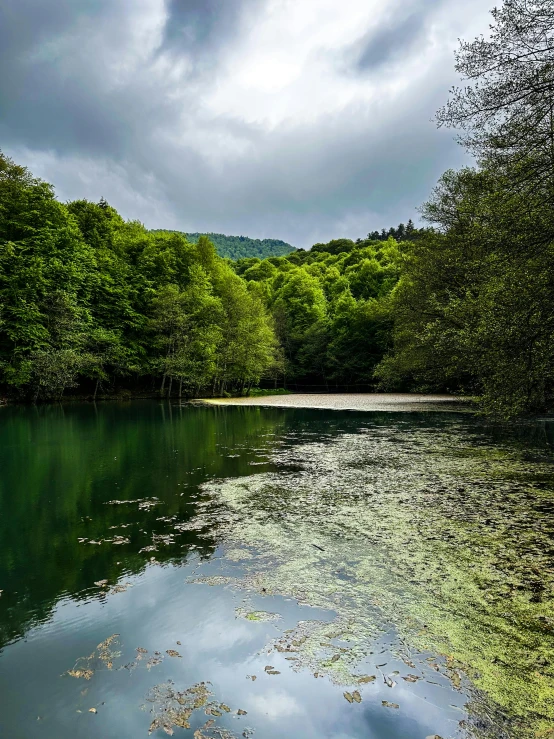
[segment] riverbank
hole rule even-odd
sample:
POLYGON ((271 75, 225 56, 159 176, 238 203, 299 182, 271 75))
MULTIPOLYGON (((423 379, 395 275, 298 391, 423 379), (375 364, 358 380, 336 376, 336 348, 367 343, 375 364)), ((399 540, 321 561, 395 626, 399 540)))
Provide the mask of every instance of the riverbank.
POLYGON ((221 398, 201 399, 204 403, 219 405, 266 406, 284 408, 308 408, 332 410, 371 411, 395 411, 399 412, 412 411, 450 411, 454 410, 469 411, 473 405, 471 399, 448 395, 432 395, 412 393, 341 393, 339 394, 307 394, 271 395, 255 397, 221 398))

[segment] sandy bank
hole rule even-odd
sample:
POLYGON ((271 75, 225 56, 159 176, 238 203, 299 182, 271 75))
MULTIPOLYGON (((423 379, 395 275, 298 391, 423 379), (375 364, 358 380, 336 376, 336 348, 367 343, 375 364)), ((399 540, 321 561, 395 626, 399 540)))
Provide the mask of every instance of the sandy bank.
POLYGON ((257 397, 226 398, 206 399, 202 402, 219 405, 262 406, 270 406, 284 408, 307 408, 341 410, 374 411, 430 411, 469 410, 469 400, 448 395, 430 395, 410 393, 391 394, 387 393, 374 393, 353 394, 298 394, 257 397))

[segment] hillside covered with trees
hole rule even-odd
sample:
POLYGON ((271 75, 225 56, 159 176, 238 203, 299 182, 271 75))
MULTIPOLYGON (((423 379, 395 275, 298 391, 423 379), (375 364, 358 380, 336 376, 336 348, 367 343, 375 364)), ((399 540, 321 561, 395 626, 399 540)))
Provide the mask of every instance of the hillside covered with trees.
POLYGON ((293 252, 296 248, 283 241, 275 239, 255 239, 244 236, 232 236, 216 233, 209 233, 203 234, 195 232, 193 233, 181 234, 192 243, 197 243, 199 239, 203 236, 207 237, 214 245, 219 256, 233 260, 250 257, 256 257, 262 259, 274 256, 282 256, 293 252))
POLYGON ((55 199, 52 187, 2 155, 0 159, 0 392, 28 399, 59 397, 66 389, 149 388, 168 394, 240 391, 260 381, 366 389, 444 391, 480 396, 486 412, 506 417, 550 407, 554 393, 554 5, 546 0, 508 0, 494 12, 490 38, 461 43, 456 68, 468 81, 438 114, 438 124, 462 130, 461 142, 475 155, 476 166, 444 173, 421 213, 429 226, 417 229, 412 222, 356 240, 339 239, 282 255, 238 257, 253 243, 292 250, 284 243, 225 237, 146 230, 140 223, 126 222, 105 202, 78 201, 64 205, 55 199), (234 267, 215 252, 235 258, 234 267))
POLYGON ((392 348, 392 295, 401 275, 403 250, 400 243, 391 238, 384 241, 370 239, 354 241, 346 239, 334 240, 326 244, 315 244, 310 251, 298 251, 286 257, 260 260, 254 258, 239 260, 236 264, 237 273, 247 280, 252 293, 258 295, 272 313, 276 332, 283 352, 283 383, 293 383, 297 386, 339 386, 345 390, 370 389, 375 383, 374 372, 387 351, 392 348))

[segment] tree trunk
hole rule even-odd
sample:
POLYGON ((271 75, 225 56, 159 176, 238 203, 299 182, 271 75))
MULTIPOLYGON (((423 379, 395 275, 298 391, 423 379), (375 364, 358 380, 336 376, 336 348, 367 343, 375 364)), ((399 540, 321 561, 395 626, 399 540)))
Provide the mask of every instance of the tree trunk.
POLYGON ((99 383, 99 379, 97 379, 93 396, 93 399, 95 402, 97 395, 99 383))
POLYGON ((182 389, 183 381, 181 377, 179 387, 179 397, 181 400, 182 396, 182 389))
POLYGON ((168 391, 168 398, 172 397, 171 396, 173 379, 173 376, 170 376, 170 379, 168 391))
POLYGON ((164 372, 162 381, 160 389, 160 395, 163 395, 164 390, 165 386, 166 377, 166 373, 164 372))

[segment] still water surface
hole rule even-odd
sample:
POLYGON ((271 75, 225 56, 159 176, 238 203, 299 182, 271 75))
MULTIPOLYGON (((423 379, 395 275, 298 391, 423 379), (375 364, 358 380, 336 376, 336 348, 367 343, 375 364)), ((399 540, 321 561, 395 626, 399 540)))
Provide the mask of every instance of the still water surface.
POLYGON ((360 413, 302 409, 172 406, 148 401, 124 404, 1 408, 0 416, 0 736, 12 739, 134 739, 143 736, 221 737, 379 739, 554 737, 554 546, 554 470, 548 421, 507 429, 490 428, 467 413, 360 413))

